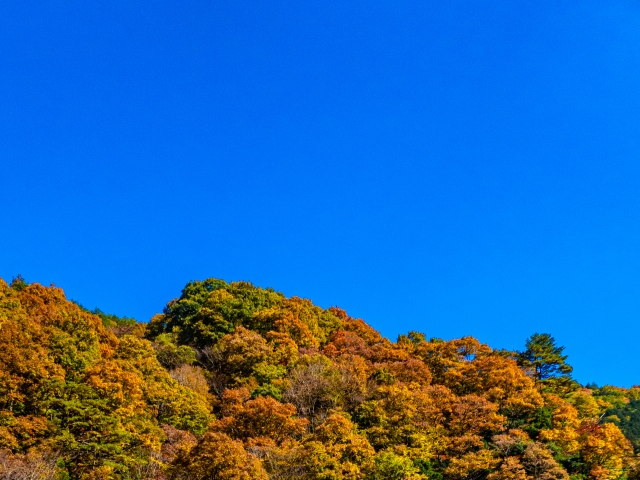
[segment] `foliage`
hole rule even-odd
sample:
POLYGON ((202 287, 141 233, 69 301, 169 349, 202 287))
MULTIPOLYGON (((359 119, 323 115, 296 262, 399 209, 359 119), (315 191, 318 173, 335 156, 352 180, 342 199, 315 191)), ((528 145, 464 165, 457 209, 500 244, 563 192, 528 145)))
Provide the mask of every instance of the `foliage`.
POLYGON ((572 367, 566 362, 567 356, 563 355, 564 347, 556 345, 555 340, 552 336, 546 333, 535 333, 526 340, 526 350, 518 354, 517 358, 521 366, 528 371, 537 384, 542 388, 555 393, 565 390, 570 390, 576 385, 571 380, 572 367))
POLYGON ((471 336, 445 341, 412 331, 392 342, 336 306, 325 310, 306 300, 242 282, 228 283, 218 279, 190 282, 148 325, 86 309, 66 299, 61 289, 28 284, 21 276, 9 285, 0 280, 0 426, 0 478, 83 479, 178 479, 463 480, 631 480, 640 476, 640 459, 632 450, 638 446, 640 388, 580 387, 572 380, 563 350, 549 334, 533 334, 522 353, 496 351, 471 336))
POLYGON ((611 422, 618 426, 625 435, 631 442, 637 454, 640 450, 640 400, 630 399, 629 403, 612 408, 606 412, 607 417, 607 421, 611 422))
POLYGON ((114 314, 108 314, 96 307, 91 312, 102 320, 103 325, 108 328, 111 327, 121 327, 132 326, 137 323, 135 319, 124 316, 120 317, 114 314))
POLYGON ((61 289, 22 282, 15 288, 0 280, 0 444, 0 448, 14 456, 12 465, 28 462, 39 452, 47 458, 54 455, 59 473, 75 478, 132 478, 141 466, 152 462, 154 452, 159 452, 165 437, 160 425, 164 423, 198 433, 204 432, 210 420, 209 406, 195 392, 178 384, 158 362, 150 342, 128 335, 118 338, 105 327, 101 318, 67 300, 61 289))
POLYGON ((171 478, 177 480, 207 480, 211 479, 220 480, 269 480, 259 460, 245 450, 241 442, 237 441, 222 433, 209 432, 189 451, 183 451, 174 462, 171 471, 171 478))

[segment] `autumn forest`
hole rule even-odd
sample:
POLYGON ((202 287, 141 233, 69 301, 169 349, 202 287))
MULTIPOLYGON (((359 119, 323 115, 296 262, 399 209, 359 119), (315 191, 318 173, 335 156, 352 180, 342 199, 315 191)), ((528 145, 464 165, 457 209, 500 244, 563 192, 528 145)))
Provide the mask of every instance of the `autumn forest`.
POLYGON ((640 479, 640 387, 581 385, 573 379, 570 361, 550 334, 533 332, 518 352, 494 349, 470 336, 448 341, 412 331, 390 342, 369 325, 337 307, 324 309, 303 298, 291 297, 244 282, 226 282, 215 278, 191 282, 148 323, 105 313, 67 298, 61 288, 30 283, 18 276, 10 284, 0 279, 0 478, 9 480, 134 479, 181 480, 282 480, 287 479, 362 480, 588 480, 640 479))

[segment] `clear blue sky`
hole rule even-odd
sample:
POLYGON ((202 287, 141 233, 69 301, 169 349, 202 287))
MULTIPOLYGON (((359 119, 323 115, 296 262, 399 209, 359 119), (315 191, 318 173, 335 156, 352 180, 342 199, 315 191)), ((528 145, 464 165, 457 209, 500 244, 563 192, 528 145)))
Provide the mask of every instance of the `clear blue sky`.
POLYGON ((67 1, 4 2, 0 9, 0 276, 8 280, 19 272, 29 281, 54 282, 83 305, 145 320, 179 294, 186 281, 214 276, 230 280, 242 279, 314 300, 321 306, 339 305, 393 338, 411 329, 448 339, 470 334, 495 347, 520 348, 532 332, 550 332, 567 350, 578 381, 630 385, 640 382, 637 348, 640 326, 640 7, 639 1, 315 1, 67 1))

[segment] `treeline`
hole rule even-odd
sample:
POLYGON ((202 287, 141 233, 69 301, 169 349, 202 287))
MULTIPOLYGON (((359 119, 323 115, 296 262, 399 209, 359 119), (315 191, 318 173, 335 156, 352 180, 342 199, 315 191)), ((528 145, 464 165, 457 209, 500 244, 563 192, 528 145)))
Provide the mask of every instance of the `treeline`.
POLYGON ((493 349, 470 337, 445 342, 414 331, 391 342, 365 323, 338 308, 322 309, 305 300, 243 282, 227 283, 216 278, 190 284, 147 324, 86 308, 65 298, 62 289, 31 284, 18 277, 10 285, 0 279, 0 479, 216 479, 511 480, 640 479, 640 388, 582 386, 573 380, 563 349, 547 334, 532 334, 521 353, 493 349))

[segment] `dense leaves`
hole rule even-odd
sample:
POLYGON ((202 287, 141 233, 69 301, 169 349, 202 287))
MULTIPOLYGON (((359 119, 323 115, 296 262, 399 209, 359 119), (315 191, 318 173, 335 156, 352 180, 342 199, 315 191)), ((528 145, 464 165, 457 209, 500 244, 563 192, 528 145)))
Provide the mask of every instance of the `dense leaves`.
POLYGON ((0 478, 218 479, 431 480, 459 479, 486 480, 606 480, 639 478, 640 462, 632 448, 637 448, 640 388, 580 387, 572 378, 564 351, 549 334, 536 334, 528 339, 523 352, 496 351, 470 336, 445 342, 413 331, 393 342, 339 308, 322 309, 305 300, 241 282, 229 283, 214 278, 191 283, 147 324, 87 310, 65 299, 61 289, 31 285, 20 278, 11 285, 0 282, 0 450, 0 478), (36 477, 15 476, 27 471, 38 472, 36 477))
POLYGON ((204 433, 211 417, 207 401, 190 389, 182 386, 161 366, 149 341, 128 334, 118 338, 104 326, 101 318, 65 299, 61 289, 22 282, 15 288, 0 280, 0 417, 0 448, 5 456, 10 452, 24 463, 38 457, 37 452, 55 452, 59 474, 75 478, 134 478, 140 466, 150 463, 165 439, 161 424, 167 424, 196 433, 204 433))
POLYGON ((629 403, 619 407, 611 409, 607 413, 609 416, 609 420, 619 426, 632 443, 637 453, 640 449, 640 400, 632 399, 629 403))
POLYGON ((531 376, 539 387, 546 391, 555 393, 568 392, 577 388, 577 384, 571 378, 572 367, 566 362, 567 356, 563 355, 564 347, 556 345, 555 340, 551 335, 535 333, 526 340, 526 350, 516 355, 519 363, 531 376))

